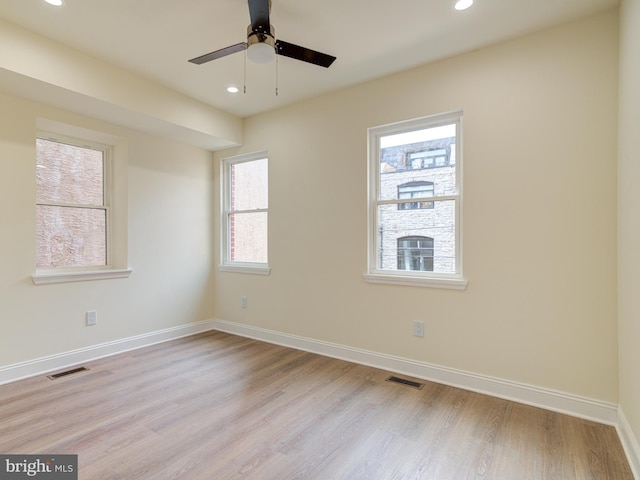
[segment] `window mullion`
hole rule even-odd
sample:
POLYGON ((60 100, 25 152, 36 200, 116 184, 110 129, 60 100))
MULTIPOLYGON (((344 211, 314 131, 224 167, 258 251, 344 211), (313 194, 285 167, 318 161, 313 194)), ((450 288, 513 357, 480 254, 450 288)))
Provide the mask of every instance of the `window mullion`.
POLYGON ((261 213, 268 212, 268 209, 264 208, 260 208, 258 209, 238 210, 229 210, 228 213, 233 214, 257 213, 261 213))
POLYGON ((47 206, 67 208, 74 208, 95 209, 99 209, 108 210, 108 205, 103 205, 81 204, 72 204, 68 203, 52 202, 41 201, 35 204, 41 206, 47 206))
POLYGON ((419 201, 449 201, 454 200, 454 201, 459 199, 459 195, 448 195, 444 196, 434 196, 418 197, 414 197, 399 199, 377 200, 375 205, 390 205, 397 204, 414 202, 419 201))

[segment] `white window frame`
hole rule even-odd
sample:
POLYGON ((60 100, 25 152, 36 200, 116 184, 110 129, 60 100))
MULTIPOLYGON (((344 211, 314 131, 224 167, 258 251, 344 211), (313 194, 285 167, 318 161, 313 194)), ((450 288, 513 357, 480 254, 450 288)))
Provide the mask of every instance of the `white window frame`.
POLYGON ((249 210, 231 210, 231 167, 236 164, 243 163, 265 159, 269 160, 268 151, 261 151, 224 158, 223 158, 220 165, 221 171, 220 231, 221 235, 220 244, 220 263, 218 269, 221 271, 246 273, 264 275, 270 275, 270 267, 268 262, 247 262, 231 261, 230 256, 231 240, 229 226, 229 218, 232 213, 267 213, 267 237, 268 235, 268 206, 265 208, 249 210))
POLYGON ((37 139, 44 140, 70 146, 102 152, 103 170, 103 180, 102 184, 103 196, 101 205, 88 205, 49 201, 37 201, 36 206, 50 206, 66 208, 88 208, 98 210, 104 210, 105 214, 105 265, 99 265, 91 267, 69 266, 68 267, 45 269, 38 269, 39 272, 59 272, 62 270, 77 271, 81 271, 110 268, 111 256, 111 210, 110 206, 111 194, 111 169, 112 155, 110 146, 80 139, 67 137, 46 132, 42 132, 37 135, 37 139))
MULTIPOLYGON (((38 128, 36 138, 102 151, 104 164, 103 191, 104 197, 102 206, 98 207, 106 210, 106 265, 91 267, 69 267, 49 269, 37 269, 32 276, 33 283, 37 285, 120 278, 128 278, 133 270, 127 267, 126 222, 126 198, 117 200, 117 206, 114 210, 115 195, 126 195, 126 184, 116 187, 114 179, 116 169, 121 180, 126 177, 126 145, 122 138, 44 119, 38 119, 38 128), (115 226, 123 224, 124 228, 115 226)), ((57 202, 42 202, 41 204, 57 205, 57 202)))
POLYGON ((460 290, 466 289, 467 281, 463 278, 462 261, 462 157, 462 111, 460 110, 369 128, 368 131, 368 268, 364 277, 367 282, 393 285, 414 286, 460 290), (380 138, 387 136, 441 126, 456 123, 456 192, 451 195, 429 197, 428 200, 434 202, 446 200, 455 200, 455 259, 455 273, 450 274, 424 271, 408 271, 382 270, 377 267, 378 246, 377 242, 378 220, 378 206, 386 204, 396 204, 406 202, 406 199, 398 199, 380 200, 380 138))

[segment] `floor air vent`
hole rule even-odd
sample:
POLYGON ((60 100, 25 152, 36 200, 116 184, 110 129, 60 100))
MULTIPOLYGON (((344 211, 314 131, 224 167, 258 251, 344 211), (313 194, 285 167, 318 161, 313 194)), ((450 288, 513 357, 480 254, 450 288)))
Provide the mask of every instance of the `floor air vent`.
POLYGON ((73 374, 88 370, 87 368, 83 367, 79 367, 70 370, 54 374, 48 375, 47 377, 53 380, 73 374))
POLYGON ((408 386, 417 389, 421 389, 423 388, 425 384, 401 378, 394 376, 390 376, 386 378, 386 381, 392 382, 408 386))

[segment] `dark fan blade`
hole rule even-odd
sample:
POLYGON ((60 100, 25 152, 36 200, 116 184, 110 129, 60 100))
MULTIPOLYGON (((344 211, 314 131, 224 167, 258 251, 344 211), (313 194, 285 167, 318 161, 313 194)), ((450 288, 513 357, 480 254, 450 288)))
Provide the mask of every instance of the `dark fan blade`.
POLYGON ((247 49, 247 43, 243 42, 203 55, 189 60, 189 62, 199 65, 237 52, 242 51, 247 49))
POLYGON ((312 50, 296 45, 280 40, 276 40, 276 50, 277 54, 310 63, 327 68, 336 60, 336 57, 312 50))
POLYGON ((248 4, 250 16, 252 31, 258 31, 264 33, 270 33, 269 6, 269 0, 248 0, 248 4))

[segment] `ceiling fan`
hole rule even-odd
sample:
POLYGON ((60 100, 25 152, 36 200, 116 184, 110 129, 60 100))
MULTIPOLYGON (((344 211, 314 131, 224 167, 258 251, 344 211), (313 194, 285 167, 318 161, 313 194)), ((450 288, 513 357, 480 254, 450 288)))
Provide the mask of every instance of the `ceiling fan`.
POLYGON ((247 41, 226 47, 189 60, 189 62, 199 65, 240 51, 247 50, 247 57, 257 63, 268 63, 275 59, 276 54, 302 61, 327 68, 335 61, 336 57, 280 40, 275 40, 275 28, 270 24, 269 17, 271 0, 248 0, 248 4, 251 24, 247 28, 247 41))

